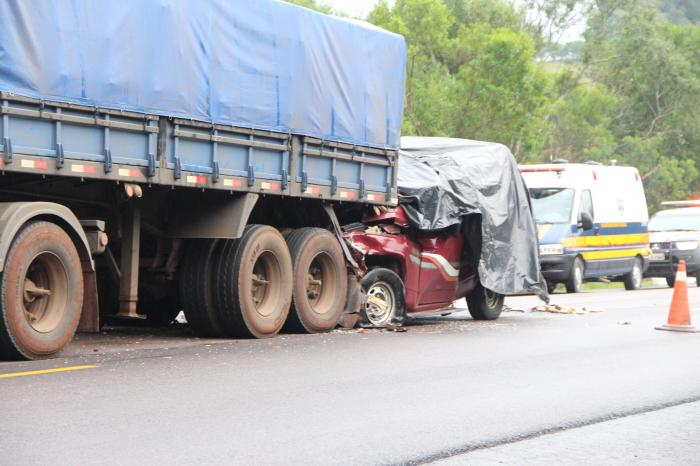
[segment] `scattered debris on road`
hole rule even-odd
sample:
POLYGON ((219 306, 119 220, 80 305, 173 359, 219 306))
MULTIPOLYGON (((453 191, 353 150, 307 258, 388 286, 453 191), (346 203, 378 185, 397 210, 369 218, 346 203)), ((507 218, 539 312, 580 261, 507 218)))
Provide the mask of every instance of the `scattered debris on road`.
POLYGON ((542 304, 532 308, 531 311, 536 312, 545 312, 563 314, 572 314, 581 315, 591 313, 596 313, 603 312, 601 308, 583 306, 581 307, 573 307, 560 305, 556 304, 552 304, 546 305, 542 304))

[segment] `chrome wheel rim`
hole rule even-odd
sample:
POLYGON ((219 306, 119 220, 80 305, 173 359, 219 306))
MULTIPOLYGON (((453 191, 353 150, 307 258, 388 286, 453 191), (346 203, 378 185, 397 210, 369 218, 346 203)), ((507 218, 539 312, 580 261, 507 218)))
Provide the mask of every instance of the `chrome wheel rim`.
POLYGON ((574 269, 574 282, 576 289, 580 288, 582 284, 582 268, 578 263, 577 265, 574 269))
POLYGON ((498 304, 498 294, 492 291, 485 288, 484 289, 485 303, 488 308, 491 309, 496 308, 498 304))
POLYGON ((641 286, 642 278, 642 274, 641 269, 638 262, 636 262, 634 267, 632 271, 632 278, 635 288, 637 288, 641 286))
POLYGON ((386 323, 394 314, 396 303, 396 298, 393 290, 391 286, 384 282, 377 282, 370 287, 367 293, 367 299, 365 305, 365 313, 369 322, 374 325, 381 325, 386 323))

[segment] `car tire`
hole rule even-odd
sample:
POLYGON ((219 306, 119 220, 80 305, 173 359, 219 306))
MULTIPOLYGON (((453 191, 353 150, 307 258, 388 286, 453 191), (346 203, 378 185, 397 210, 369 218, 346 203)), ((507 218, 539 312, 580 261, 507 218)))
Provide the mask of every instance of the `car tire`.
POLYGON ((405 288, 402 279, 394 272, 385 268, 373 268, 361 279, 361 287, 365 297, 365 301, 361 309, 360 326, 380 328, 385 327, 405 313, 405 288))
POLYGON ((643 277, 643 268, 641 260, 639 258, 635 258, 633 268, 629 273, 624 275, 623 280, 624 286, 626 290, 637 290, 641 288, 643 277))
POLYGON ((583 261, 580 257, 576 257, 572 266, 572 269, 569 278, 565 281, 565 286, 568 293, 576 293, 580 292, 583 282, 583 278, 585 270, 585 265, 583 261))
POLYGON ((480 284, 470 293, 466 297, 467 305, 470 314, 474 320, 497 320, 503 310, 504 296, 487 289, 480 284))
POLYGON ((665 277, 668 287, 673 288, 675 285, 675 275, 671 275, 665 277))

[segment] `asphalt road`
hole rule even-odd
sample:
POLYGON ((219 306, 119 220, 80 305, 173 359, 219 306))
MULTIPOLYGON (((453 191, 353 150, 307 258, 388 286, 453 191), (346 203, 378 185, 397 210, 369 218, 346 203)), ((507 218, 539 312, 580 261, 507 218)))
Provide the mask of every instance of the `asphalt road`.
MULTIPOLYGON (((533 297, 508 298, 507 303, 513 309, 496 322, 473 322, 464 311, 445 317, 423 317, 411 323, 406 333, 341 331, 323 335, 285 335, 265 341, 221 341, 193 339, 185 326, 156 331, 140 328, 111 328, 106 335, 80 337, 57 359, 25 363, 0 363, 0 374, 81 366, 97 367, 0 379, 0 465, 48 464, 59 465, 120 464, 418 464, 430 462, 458 464, 700 464, 700 335, 656 331, 653 327, 666 321, 671 289, 631 291, 612 290, 553 296, 556 303, 600 307, 604 312, 573 316, 525 311, 537 303, 533 297)), ((689 294, 695 321, 700 325, 700 289, 692 287, 689 294)))

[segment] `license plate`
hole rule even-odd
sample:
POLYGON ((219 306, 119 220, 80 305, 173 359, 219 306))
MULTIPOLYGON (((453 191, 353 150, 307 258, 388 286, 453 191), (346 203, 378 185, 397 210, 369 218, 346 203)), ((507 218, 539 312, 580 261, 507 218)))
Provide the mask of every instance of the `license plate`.
POLYGON ((664 261, 665 259, 665 254, 663 253, 652 253, 650 257, 650 260, 653 261, 664 261))

